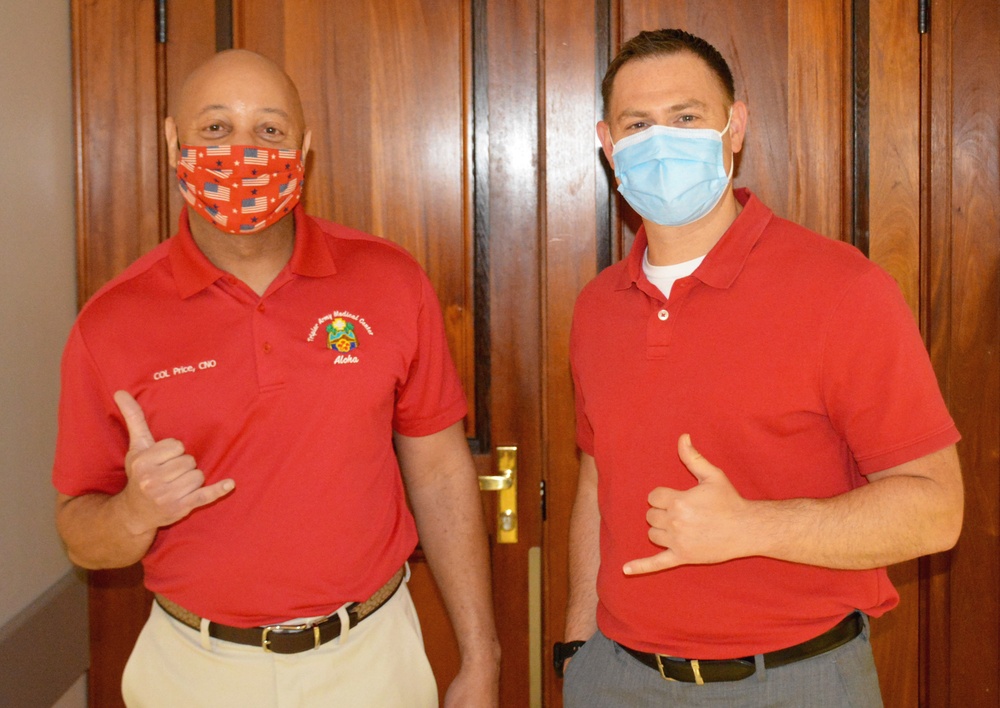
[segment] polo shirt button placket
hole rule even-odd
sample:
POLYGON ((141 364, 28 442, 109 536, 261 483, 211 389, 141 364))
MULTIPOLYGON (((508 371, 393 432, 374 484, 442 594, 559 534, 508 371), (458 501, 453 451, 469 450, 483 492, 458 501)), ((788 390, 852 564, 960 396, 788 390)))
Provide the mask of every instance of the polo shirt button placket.
POLYGON ((661 301, 654 304, 656 309, 651 310, 647 321, 646 336, 646 356, 650 358, 662 358, 666 356, 672 334, 673 324, 670 317, 670 313, 665 303, 661 301))

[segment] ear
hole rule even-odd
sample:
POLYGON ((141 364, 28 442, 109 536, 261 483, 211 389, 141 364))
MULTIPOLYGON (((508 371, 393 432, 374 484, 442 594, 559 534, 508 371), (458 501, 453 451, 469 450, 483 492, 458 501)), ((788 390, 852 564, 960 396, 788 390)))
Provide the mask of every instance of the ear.
POLYGON ((302 154, 303 168, 305 164, 311 141, 311 129, 306 129, 303 137, 301 149, 302 154))
POLYGON ((732 111, 729 134, 733 154, 737 153, 741 151, 746 133, 748 120, 748 108, 743 101, 735 101, 732 107, 732 111))
POLYGON ((610 165, 614 170, 613 152, 614 148, 610 128, 606 122, 602 120, 596 125, 597 134, 602 146, 603 151, 610 165))
POLYGON ((165 120, 164 125, 164 134, 167 146, 168 164, 173 168, 177 167, 179 147, 178 138, 177 127, 173 118, 168 116, 165 120))

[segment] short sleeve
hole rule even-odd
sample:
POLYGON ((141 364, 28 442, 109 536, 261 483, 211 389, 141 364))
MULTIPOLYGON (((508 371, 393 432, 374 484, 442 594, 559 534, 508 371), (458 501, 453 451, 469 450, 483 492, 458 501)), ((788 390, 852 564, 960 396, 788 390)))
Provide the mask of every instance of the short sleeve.
POLYGON ((114 495, 125 487, 124 457, 128 448, 127 434, 115 404, 77 324, 72 330, 63 354, 61 369, 61 388, 58 416, 58 431, 52 481, 59 492, 72 496, 95 492, 114 495))
POLYGON ((823 395, 832 424, 847 442, 863 475, 879 471, 917 459, 955 443, 960 437, 944 403, 932 366, 915 321, 895 281, 877 266, 866 271, 845 289, 842 299, 834 309, 826 330, 821 375, 823 395))
MULTIPOLYGON (((570 360, 571 370, 574 386, 574 397, 576 442, 579 449, 586 454, 594 456, 594 431, 586 412, 585 397, 583 386, 578 366, 578 358, 580 354, 578 338, 580 334, 577 318, 579 314, 575 314, 570 339, 570 360)), ((579 301, 576 309, 579 310, 579 301)))
POLYGON ((449 351, 441 312, 437 297, 426 275, 420 270, 420 291, 416 327, 416 350, 408 370, 406 379, 398 389, 392 427, 399 433, 413 438, 438 432, 460 420, 466 415, 467 407, 460 380, 449 351))

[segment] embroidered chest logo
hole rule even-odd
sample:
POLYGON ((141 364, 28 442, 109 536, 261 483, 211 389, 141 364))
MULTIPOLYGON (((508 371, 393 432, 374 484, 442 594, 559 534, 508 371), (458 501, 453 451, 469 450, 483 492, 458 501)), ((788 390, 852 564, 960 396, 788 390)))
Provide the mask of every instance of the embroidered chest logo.
POLYGON ((318 318, 310 330, 307 338, 308 342, 322 341, 321 331, 326 333, 325 348, 336 354, 332 362, 337 365, 348 364, 359 364, 364 357, 359 353, 359 349, 363 351, 362 341, 359 337, 363 331, 368 337, 373 337, 374 333, 371 327, 362 316, 343 310, 335 310, 318 318))
POLYGON ((325 327, 328 334, 328 348, 337 350, 343 353, 349 352, 358 346, 357 338, 354 332, 354 327, 353 323, 348 322, 342 318, 337 318, 325 327))

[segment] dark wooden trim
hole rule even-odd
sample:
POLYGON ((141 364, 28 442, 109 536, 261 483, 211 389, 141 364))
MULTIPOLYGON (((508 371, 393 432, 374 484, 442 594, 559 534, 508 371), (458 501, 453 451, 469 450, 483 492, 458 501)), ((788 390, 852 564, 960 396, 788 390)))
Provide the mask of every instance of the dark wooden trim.
MULTIPOLYGON (((614 176, 610 166, 601 149, 597 149, 595 156, 595 167, 598 177, 595 182, 596 190, 596 259, 597 273, 612 264, 613 242, 614 234, 612 201, 617 192, 610 187, 614 184, 614 176), (601 178, 602 173, 606 178, 601 178)), ((601 89, 603 78, 609 64, 612 46, 611 37, 611 0, 595 0, 595 115, 602 116, 604 110, 601 89)))
MULTIPOLYGON (((166 43, 158 43, 155 48, 157 117, 160 126, 164 125, 168 112, 169 78, 167 72, 168 62, 167 47, 166 43)), ((159 205, 169 205, 172 185, 169 172, 167 148, 167 144, 165 138, 158 141, 157 156, 157 169, 159 200, 159 205)), ((169 208, 161 207, 158 211, 158 226, 159 242, 165 241, 171 234, 170 213, 169 208)))
POLYGON ((870 244, 869 215, 870 175, 869 148, 869 75, 870 27, 869 0, 852 0, 852 70, 853 92, 852 112, 853 124, 852 157, 853 164, 851 242, 867 256, 870 244))
MULTIPOLYGON (((934 184, 934 154, 935 142, 933 132, 935 114, 931 104, 931 96, 937 89, 931 69, 932 46, 929 37, 921 37, 920 49, 920 248, 919 281, 920 305, 917 311, 921 333, 931 356, 943 393, 950 398, 947 379, 949 347, 932 347, 932 322, 940 307, 935 298, 942 302, 951 302, 950 264, 931 262, 936 243, 931 237, 934 219, 931 196, 939 188, 944 187, 946 204, 951 202, 950 185, 934 184)), ((919 558, 919 597, 920 609, 918 634, 920 641, 917 651, 917 697, 921 706, 931 705, 932 695, 930 681, 937 672, 933 664, 935 652, 940 652, 939 645, 946 650, 942 653, 948 658, 950 621, 947 615, 951 599, 947 583, 935 582, 934 578, 947 578, 951 572, 947 553, 919 558)), ((939 40, 950 41, 950 33, 943 33, 939 40)), ((940 339, 947 339, 947 330, 943 326, 940 339)), ((920 33, 927 33, 924 25, 920 33)))
POLYGON ((71 4, 71 14, 72 40, 71 44, 72 66, 74 152, 75 163, 74 182, 76 232, 75 239, 76 265, 76 302, 77 310, 83 307, 89 295, 86 275, 88 271, 86 240, 89 215, 84 142, 85 131, 84 126, 88 104, 86 94, 87 86, 83 68, 83 56, 86 50, 86 43, 76 31, 85 21, 85 13, 80 0, 74 0, 71 4))
POLYGON ((491 450, 491 350, 490 317, 490 226, 489 81, 489 70, 487 12, 487 0, 472 0, 472 17, 473 177, 473 259, 474 286, 473 299, 474 314, 475 388, 474 394, 476 425, 475 437, 469 441, 473 454, 489 454, 491 450))
POLYGON ((156 42, 161 45, 166 44, 168 40, 168 16, 166 0, 157 0, 155 7, 155 11, 156 15, 155 20, 156 42))
POLYGON ((215 0, 215 21, 216 51, 222 51, 233 48, 234 44, 233 21, 233 5, 232 0, 215 0))
POLYGON ((930 22, 930 0, 918 0, 918 32, 921 34, 925 34, 929 32, 930 22))
POLYGON ((87 586, 79 571, 70 570, 26 608, 0 628, 0 705, 24 708, 50 708, 86 671, 89 664, 87 606, 87 586))

